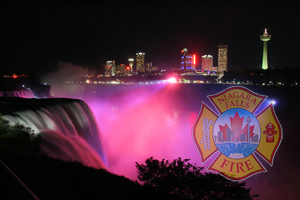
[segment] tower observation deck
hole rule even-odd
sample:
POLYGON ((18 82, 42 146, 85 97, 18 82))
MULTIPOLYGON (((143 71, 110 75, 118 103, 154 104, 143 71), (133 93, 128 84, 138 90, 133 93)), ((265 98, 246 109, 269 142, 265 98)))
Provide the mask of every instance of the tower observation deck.
POLYGON ((267 50, 267 40, 268 42, 271 38, 271 34, 270 36, 267 32, 267 28, 265 28, 265 33, 264 31, 263 35, 260 35, 260 40, 264 42, 263 47, 263 53, 262 68, 263 69, 265 70, 268 69, 268 65, 267 50))

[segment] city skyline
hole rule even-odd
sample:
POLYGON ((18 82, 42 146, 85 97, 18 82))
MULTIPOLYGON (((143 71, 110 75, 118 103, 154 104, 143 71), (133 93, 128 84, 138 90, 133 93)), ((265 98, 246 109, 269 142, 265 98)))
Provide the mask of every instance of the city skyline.
MULTIPOLYGON (((135 58, 135 52, 146 52, 145 63, 152 62, 160 69, 180 68, 180 57, 182 48, 187 48, 190 54, 196 54, 199 59, 203 55, 211 55, 215 58, 219 57, 217 47, 220 43, 228 45, 228 70, 249 69, 261 69, 262 61, 262 45, 259 37, 266 27, 272 36, 272 40, 268 42, 268 68, 273 69, 292 68, 299 67, 296 58, 299 53, 298 44, 293 40, 299 35, 300 31, 298 26, 299 18, 296 4, 288 2, 284 4, 264 2, 258 4, 246 1, 234 1, 230 3, 221 1, 191 3, 175 1, 170 4, 158 3, 117 3, 113 2, 99 3, 93 3, 88 1, 85 3, 75 2, 71 4, 66 3, 40 4, 27 4, 7 2, 1 8, 1 19, 3 23, 4 38, 1 48, 1 69, 13 72, 17 70, 35 73, 50 72, 56 69, 59 61, 68 62, 85 68, 96 69, 102 68, 104 72, 106 60, 114 60, 118 63, 127 63, 129 58, 135 58)), ((214 59, 213 66, 218 66, 217 59, 214 59)), ((196 68, 201 68, 201 62, 197 62, 196 68)))

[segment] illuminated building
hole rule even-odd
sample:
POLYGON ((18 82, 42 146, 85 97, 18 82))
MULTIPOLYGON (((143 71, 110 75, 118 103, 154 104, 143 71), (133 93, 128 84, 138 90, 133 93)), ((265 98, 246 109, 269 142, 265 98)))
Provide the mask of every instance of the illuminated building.
POLYGON ((134 59, 133 58, 129 58, 128 60, 131 72, 133 72, 133 67, 134 59))
POLYGON ((119 64, 121 65, 117 65, 116 70, 116 75, 119 76, 130 76, 132 75, 131 71, 130 66, 126 66, 125 64, 119 64))
POLYGON ((119 64, 121 65, 117 65, 116 68, 116 72, 115 72, 117 76, 124 76, 125 74, 126 67, 125 64, 119 64))
POLYGON ((105 75, 110 76, 115 76, 115 61, 107 61, 106 64, 105 71, 105 75))
POLYGON ((180 52, 183 53, 183 56, 181 56, 181 69, 185 70, 190 69, 195 69, 196 60, 196 56, 194 55, 190 55, 188 54, 188 50, 185 48, 180 52))
POLYGON ((157 71, 157 67, 156 66, 152 66, 152 62, 150 62, 146 64, 146 71, 148 74, 152 74, 157 71))
POLYGON ((260 40, 264 42, 263 47, 263 53, 262 68, 264 70, 268 69, 268 65, 267 52, 267 40, 268 42, 271 38, 271 34, 270 36, 267 32, 267 28, 265 28, 265 33, 264 31, 263 35, 260 35, 260 40))
POLYGON ((145 66, 144 61, 145 53, 141 52, 137 53, 136 54, 136 72, 141 73, 145 73, 145 66))
POLYGON ((150 63, 146 63, 146 72, 149 73, 152 69, 152 62, 148 62, 150 63))
POLYGON ((201 61, 202 69, 203 70, 208 71, 212 71, 213 63, 213 56, 211 55, 204 55, 200 58, 202 58, 202 63, 201 61))
POLYGON ((222 72, 227 71, 228 56, 227 55, 228 46, 226 45, 218 45, 218 64, 219 72, 222 72))
POLYGON ((124 76, 132 76, 132 67, 128 66, 125 67, 124 76))

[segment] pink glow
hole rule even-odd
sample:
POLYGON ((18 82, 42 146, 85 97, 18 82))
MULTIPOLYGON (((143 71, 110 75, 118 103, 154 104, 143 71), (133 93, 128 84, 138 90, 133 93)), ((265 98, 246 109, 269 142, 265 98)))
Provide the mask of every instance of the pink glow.
MULTIPOLYGON (((165 159, 172 160, 179 157, 191 159, 191 163, 207 168, 216 155, 209 159, 206 163, 202 164, 198 153, 192 138, 192 128, 200 109, 202 100, 213 109, 213 106, 206 96, 216 94, 229 86, 224 85, 190 84, 158 84, 150 89, 132 86, 128 87, 121 85, 116 86, 85 84, 74 84, 64 85, 65 82, 87 73, 85 69, 78 66, 73 66, 69 63, 61 63, 59 74, 53 74, 52 79, 45 81, 51 85, 51 94, 56 97, 66 97, 83 99, 89 106, 95 115, 101 136, 101 141, 107 160, 108 171, 137 180, 137 173, 135 167, 135 162, 142 163, 151 156, 157 159, 165 159), (67 80, 66 75, 73 72, 67 80), (184 91, 183 87, 190 88, 184 91)), ((292 116, 297 116, 298 110, 291 108, 298 103, 295 98, 287 98, 289 95, 276 102, 281 106, 279 117, 284 120, 289 134, 284 138, 281 149, 277 152, 274 166, 265 165, 268 172, 253 176, 246 180, 246 186, 252 188, 252 194, 259 194, 261 199, 297 199, 299 195, 297 180, 299 161, 295 157, 299 151, 297 147, 299 139, 297 132, 297 118, 292 116)), ((264 89, 257 87, 256 91, 263 95, 267 90, 276 97, 281 94, 277 88, 264 89)), ((263 108, 270 102, 266 102, 263 108)))
POLYGON ((31 90, 29 89, 21 89, 23 90, 7 91, 1 91, 0 93, 0 97, 3 96, 10 97, 14 97, 29 98, 33 98, 35 97, 31 90))
POLYGON ((61 159, 67 161, 71 160, 75 161, 79 161, 85 165, 96 168, 106 168, 105 165, 99 155, 83 138, 76 136, 68 137, 57 131, 49 130, 39 132, 42 136, 43 140, 41 146, 44 152, 46 152, 48 156, 61 159))
POLYGON ((157 159, 164 159, 173 160, 179 157, 184 158, 190 158, 192 163, 196 163, 200 166, 200 157, 194 144, 192 136, 192 127, 198 114, 193 112, 188 113, 184 113, 174 110, 174 101, 169 101, 167 92, 175 92, 174 86, 165 86, 169 88, 164 88, 164 92, 157 91, 152 93, 147 89, 137 89, 121 94, 116 97, 111 96, 109 101, 103 101, 99 99, 91 99, 86 101, 93 111, 99 126, 101 134, 102 142, 108 163, 108 168, 111 172, 122 175, 137 181, 137 174, 135 166, 135 162, 144 163, 145 160, 151 156, 157 159))
POLYGON ((176 79, 173 77, 169 79, 168 78, 168 82, 172 83, 176 83, 176 79))
MULTIPOLYGON (((133 180, 137 180, 137 174, 135 166, 135 162, 144 163, 146 159, 152 156, 157 159, 164 159, 173 160, 179 157, 186 159, 191 158, 191 163, 195 163, 199 166, 208 167, 209 161, 201 166, 200 156, 194 143, 192 135, 192 128, 199 111, 201 105, 200 94, 195 98, 191 98, 190 93, 184 90, 180 84, 160 84, 149 86, 133 85, 129 86, 123 85, 69 84, 65 85, 64 91, 62 88, 62 81, 58 82, 59 76, 63 81, 67 71, 74 71, 74 76, 85 72, 84 69, 65 63, 61 63, 60 70, 55 76, 50 74, 45 81, 51 85, 51 94, 56 97, 65 97, 81 99, 87 103, 93 112, 99 128, 101 136, 101 141, 104 151, 108 170, 114 173, 125 176, 133 180), (193 112, 186 111, 184 103, 187 103, 189 107, 193 104, 193 112), (190 99, 186 102, 182 100, 186 98, 190 99)), ((203 98, 207 99, 204 93, 203 98)))

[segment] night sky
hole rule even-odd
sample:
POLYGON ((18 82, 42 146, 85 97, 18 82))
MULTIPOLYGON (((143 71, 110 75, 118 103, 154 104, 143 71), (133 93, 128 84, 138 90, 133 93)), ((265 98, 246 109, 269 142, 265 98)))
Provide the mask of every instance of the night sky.
MULTIPOLYGON (((86 1, 71 1, 67 3, 36 3, 16 1, 8 1, 0 6, 1 24, 1 71, 13 73, 30 73, 53 72, 57 67, 59 60, 91 69, 100 69, 104 67, 106 60, 115 60, 117 64, 126 63, 129 57, 135 58, 135 52, 146 52, 145 61, 151 62, 160 69, 180 68, 181 49, 186 48, 191 52, 199 57, 205 54, 211 54, 214 58, 214 66, 217 66, 217 47, 220 42, 228 45, 228 70, 245 69, 261 69, 262 51, 263 44, 258 37, 264 32, 264 28, 268 28, 268 33, 272 35, 271 41, 268 42, 268 51, 269 67, 274 69, 287 67, 291 68, 300 67, 297 58, 300 52, 299 47, 300 23, 297 2, 293 3, 286 1, 277 4, 273 2, 260 1, 256 3, 248 1, 170 1, 170 3, 154 3, 150 1, 138 1, 139 3, 126 1, 122 3, 111 1, 93 3, 86 1)), ((196 67, 201 67, 199 62, 196 67)))

